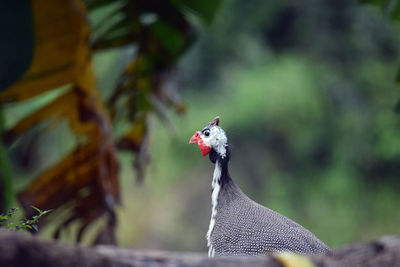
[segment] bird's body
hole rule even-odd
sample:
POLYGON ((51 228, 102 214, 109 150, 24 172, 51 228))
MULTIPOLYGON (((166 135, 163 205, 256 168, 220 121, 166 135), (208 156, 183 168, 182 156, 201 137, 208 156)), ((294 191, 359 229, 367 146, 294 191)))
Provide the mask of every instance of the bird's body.
MULTIPOLYGON (((255 202, 245 195, 229 176, 222 177, 223 172, 221 172, 220 182, 215 181, 213 191, 218 190, 218 195, 215 208, 216 210, 214 218, 215 222, 210 226, 208 239, 210 256, 219 255, 257 255, 266 253, 286 250, 298 253, 307 254, 326 252, 329 248, 314 236, 311 232, 284 216, 255 202)), ((215 168, 221 168, 220 163, 217 162, 215 168)))
POLYGON ((197 132, 192 138, 190 142, 198 144, 204 156, 209 154, 210 160, 215 164, 215 168, 212 181, 212 211, 209 229, 207 233, 207 241, 209 249, 209 256, 232 255, 256 255, 282 251, 290 251, 305 254, 312 254, 325 252, 330 249, 309 231, 300 225, 286 217, 255 202, 245 195, 230 177, 228 170, 228 166, 230 155, 230 149, 224 131, 218 126, 219 120, 217 117, 213 122, 209 123, 201 132, 197 132))

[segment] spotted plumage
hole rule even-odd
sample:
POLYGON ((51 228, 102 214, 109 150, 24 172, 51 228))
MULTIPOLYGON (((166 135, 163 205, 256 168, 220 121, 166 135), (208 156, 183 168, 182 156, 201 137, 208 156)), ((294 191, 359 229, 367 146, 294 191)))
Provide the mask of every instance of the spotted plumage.
POLYGON ((196 132, 189 142, 198 144, 204 156, 208 154, 210 159, 215 165, 212 181, 212 210, 209 228, 207 234, 208 253, 210 257, 224 255, 256 255, 282 251, 290 251, 305 254, 323 253, 329 250, 326 245, 305 228, 284 216, 255 202, 245 195, 229 176, 228 167, 230 155, 230 150, 227 138, 224 131, 218 126, 219 118, 217 117, 205 127, 202 131, 196 132))

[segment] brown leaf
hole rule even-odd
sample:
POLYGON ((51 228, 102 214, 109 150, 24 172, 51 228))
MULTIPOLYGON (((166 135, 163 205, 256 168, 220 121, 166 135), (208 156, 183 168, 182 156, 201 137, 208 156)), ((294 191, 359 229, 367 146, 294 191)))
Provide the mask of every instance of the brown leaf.
POLYGON ((149 145, 149 129, 147 120, 148 118, 146 111, 138 114, 132 126, 118 142, 117 147, 118 149, 129 150, 135 152, 136 156, 133 165, 136 171, 137 177, 137 182, 142 182, 144 178, 145 173, 145 169, 148 163, 150 158, 149 145))
POLYGON ((32 205, 45 209, 54 209, 72 200, 80 199, 79 191, 84 188, 88 187, 91 193, 98 193, 113 204, 120 203, 117 176, 118 168, 118 164, 115 159, 115 152, 112 145, 95 140, 76 149, 62 160, 44 172, 26 189, 19 193, 18 197, 23 207, 28 211, 32 205))
MULTIPOLYGON (((71 89, 53 101, 19 121, 14 127, 7 132, 5 138, 9 143, 39 123, 53 119, 59 120, 64 119, 68 121, 72 132, 78 136, 85 136, 87 141, 79 146, 57 163, 42 173, 24 190, 18 194, 19 199, 27 214, 31 215, 31 205, 45 209, 58 209, 65 206, 72 206, 73 210, 69 217, 62 225, 66 225, 75 220, 81 220, 82 226, 78 236, 78 240, 88 225, 104 213, 113 214, 114 206, 120 202, 118 182, 118 164, 116 158, 111 126, 104 109, 95 80, 90 60, 90 49, 88 45, 89 28, 86 20, 87 14, 82 2, 77 0, 32 0, 32 6, 34 22, 35 46, 33 62, 29 70, 22 79, 0 95, 0 102, 9 101, 20 101, 31 98, 44 92, 63 85, 72 84, 71 89), (86 194, 82 195, 85 190, 86 194)), ((58 230, 55 235, 60 235, 58 230)))
POLYGON ((130 150, 136 152, 138 152, 141 144, 145 135, 148 130, 147 123, 147 117, 145 112, 142 112, 141 114, 137 116, 131 127, 118 142, 117 144, 117 148, 126 150, 130 150))

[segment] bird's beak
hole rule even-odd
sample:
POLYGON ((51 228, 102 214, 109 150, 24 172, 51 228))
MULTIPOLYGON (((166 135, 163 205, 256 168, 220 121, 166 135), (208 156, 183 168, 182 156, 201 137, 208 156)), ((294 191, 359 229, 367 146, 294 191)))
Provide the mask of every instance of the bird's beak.
POLYGON ((190 138, 189 143, 190 144, 198 144, 199 138, 200 140, 200 135, 198 131, 190 138))

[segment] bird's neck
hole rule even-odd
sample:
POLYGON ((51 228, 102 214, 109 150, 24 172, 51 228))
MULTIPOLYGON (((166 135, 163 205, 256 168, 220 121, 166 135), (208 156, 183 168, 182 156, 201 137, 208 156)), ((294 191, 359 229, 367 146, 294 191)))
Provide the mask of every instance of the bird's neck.
POLYGON ((224 154, 222 155, 213 149, 211 151, 209 156, 211 161, 216 164, 215 165, 214 174, 213 173, 212 187, 214 188, 217 184, 223 187, 228 183, 232 181, 230 177, 228 169, 228 165, 230 160, 230 150, 228 144, 225 148, 224 154))
POLYGON ((223 157, 214 150, 210 151, 210 160, 215 163, 215 167, 212 180, 212 185, 211 183, 212 189, 211 199, 212 209, 211 216, 209 228, 207 234, 207 241, 209 249, 208 254, 210 257, 214 256, 214 249, 211 242, 211 235, 216 221, 217 211, 217 204, 218 206, 220 192, 230 185, 234 184, 230 176, 228 171, 229 155, 229 149, 227 146, 227 152, 223 157))
POLYGON ((214 169, 212 185, 216 185, 217 184, 221 187, 225 187, 228 183, 232 181, 232 180, 229 174, 227 162, 219 161, 218 160, 215 164, 215 168, 214 169))

